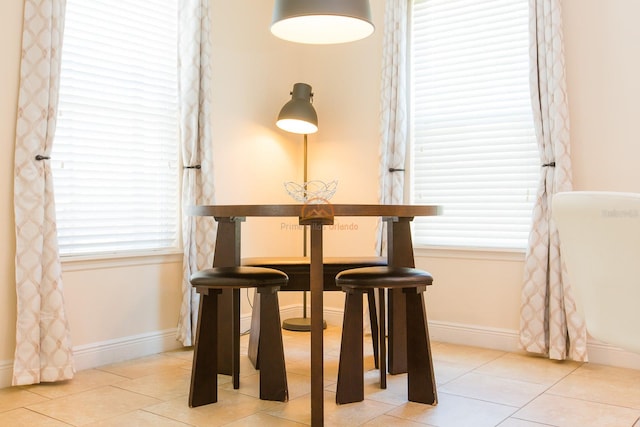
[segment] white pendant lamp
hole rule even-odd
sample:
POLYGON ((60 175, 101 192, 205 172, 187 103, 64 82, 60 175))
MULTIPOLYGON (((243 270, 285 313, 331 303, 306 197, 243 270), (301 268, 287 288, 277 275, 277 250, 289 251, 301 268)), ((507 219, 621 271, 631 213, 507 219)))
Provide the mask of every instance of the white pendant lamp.
POLYGON ((276 36, 282 39, 294 42, 310 44, 333 44, 350 42, 366 38, 374 32, 374 26, 372 22, 369 0, 276 0, 274 6, 271 32, 276 36))

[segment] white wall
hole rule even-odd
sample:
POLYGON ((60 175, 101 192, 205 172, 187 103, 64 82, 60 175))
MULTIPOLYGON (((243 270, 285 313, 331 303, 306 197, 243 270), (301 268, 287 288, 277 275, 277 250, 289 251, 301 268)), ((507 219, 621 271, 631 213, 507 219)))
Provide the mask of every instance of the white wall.
POLYGON ((640 86, 640 57, 637 44, 640 39, 640 27, 637 22, 640 11, 640 2, 633 0, 563 0, 565 20, 565 50, 571 108, 572 136, 572 155, 576 190, 604 190, 640 192, 640 169, 637 164, 640 153, 640 86))
MULTIPOLYGON (((288 99, 293 83, 300 81, 313 85, 321 130, 309 138, 310 153, 309 178, 340 181, 334 202, 366 203, 377 202, 378 150, 378 117, 383 9, 385 0, 371 0, 377 29, 374 37, 344 46, 301 46, 275 39, 267 32, 273 3, 262 0, 212 0, 214 54, 212 59, 214 107, 212 117, 218 203, 287 203, 291 200, 282 187, 284 181, 301 181, 301 138, 278 130, 273 123, 280 108, 288 99)), ((640 60, 636 45, 640 32, 634 18, 640 15, 640 3, 634 0, 563 0, 567 65, 572 127, 572 153, 576 189, 599 189, 640 192, 638 128, 640 89, 640 60)), ((146 259, 124 266, 108 261, 85 264, 65 264, 63 281, 73 341, 84 364, 99 361, 98 347, 125 341, 145 343, 145 339, 161 338, 163 345, 171 345, 170 331, 175 328, 179 304, 180 259, 172 258, 146 259)), ((419 251, 416 264, 433 272, 436 284, 429 290, 427 302, 431 320, 442 327, 436 333, 455 332, 455 328, 493 332, 512 341, 517 330, 522 274, 521 254, 436 253, 419 251)), ((0 118, 0 292, 0 386, 13 356, 15 316, 13 200, 12 175, 23 0, 0 1, 0 118)), ((244 228, 243 247, 245 257, 274 251, 282 255, 299 253, 300 234, 283 230, 282 221, 249 220, 244 228)), ((358 231, 329 232, 325 245, 327 254, 373 253, 374 222, 353 219, 358 231)), ((341 309, 341 295, 337 294, 325 297, 328 310, 341 309)), ((299 294, 280 294, 283 306, 300 303, 299 294)))

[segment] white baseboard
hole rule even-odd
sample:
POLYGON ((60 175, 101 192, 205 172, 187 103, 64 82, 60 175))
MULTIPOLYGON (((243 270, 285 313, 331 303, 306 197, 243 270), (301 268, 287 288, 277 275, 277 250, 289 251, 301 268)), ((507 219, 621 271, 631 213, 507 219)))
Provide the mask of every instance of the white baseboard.
MULTIPOLYGON (((176 349, 182 347, 181 343, 176 340, 176 328, 167 330, 137 335, 106 341, 73 347, 75 370, 79 371, 151 355, 176 349)), ((1 361, 0 366, 0 388, 12 386, 13 361, 1 361)))
POLYGON ((5 388, 11 386, 12 382, 13 364, 13 360, 9 360, 5 361, 0 361, 0 389, 5 388))
MULTIPOLYGON (((430 321, 428 325, 431 339, 435 341, 486 348, 517 353, 523 352, 519 344, 519 331, 494 328, 482 327, 445 322, 430 321)), ((587 345, 589 363, 605 365, 640 370, 640 354, 632 353, 610 345, 590 339, 587 345)))
MULTIPOLYGON (((83 370, 151 355, 180 348, 181 344, 176 339, 176 329, 171 329, 74 347, 74 354, 76 370, 83 370)), ((429 321, 430 338, 434 341, 493 349, 510 352, 521 352, 517 331, 437 321, 429 321)), ((635 369, 640 370, 640 356, 600 342, 591 341, 588 345, 589 359, 591 363, 635 369)), ((10 387, 12 378, 13 361, 0 361, 0 388, 10 387)), ((342 324, 343 310, 326 308, 323 314, 327 324, 337 326, 342 324)), ((281 319, 303 317, 302 306, 299 304, 281 307, 281 319)), ((248 314, 241 317, 241 328, 244 332, 250 328, 251 316, 248 314)))
MULTIPOLYGON (((519 344, 519 334, 517 330, 504 329, 437 321, 428 321, 430 338, 435 341, 493 349, 502 351, 518 353, 523 352, 519 344)), ((606 365, 640 370, 640 354, 629 352, 607 344, 590 339, 588 343, 588 354, 590 363, 606 365)), ((327 324, 341 326, 343 317, 343 309, 325 309, 323 314, 327 324)), ((281 319, 302 316, 302 308, 300 304, 285 307, 281 309, 281 319)), ((368 319, 365 312, 365 328, 368 319)), ((250 323, 250 316, 247 316, 247 322, 250 323)))
POLYGON ((446 322, 432 321, 428 321, 429 335, 432 341, 486 348, 510 352, 519 352, 517 331, 494 328, 490 328, 446 322))
POLYGON ((629 352, 613 346, 592 340, 587 345, 589 359, 590 363, 640 370, 640 354, 629 352))
POLYGON ((74 347, 74 358, 75 366, 77 371, 84 370, 106 365, 134 359, 181 348, 182 344, 176 339, 177 333, 176 329, 168 329, 170 330, 159 331, 84 345, 74 347))

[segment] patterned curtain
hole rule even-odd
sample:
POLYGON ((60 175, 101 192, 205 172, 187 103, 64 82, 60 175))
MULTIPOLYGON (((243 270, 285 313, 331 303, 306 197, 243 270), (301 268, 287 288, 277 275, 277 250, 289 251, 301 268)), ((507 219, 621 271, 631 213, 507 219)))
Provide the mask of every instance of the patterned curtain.
POLYGON ((65 4, 64 0, 25 0, 20 83, 16 132, 14 179, 14 201, 16 240, 16 281, 17 303, 16 344, 12 385, 22 385, 71 379, 75 373, 69 327, 65 313, 60 259, 58 251, 52 176, 49 160, 56 123, 65 4))
MULTIPOLYGON (((380 194, 379 199, 382 204, 402 204, 404 199, 404 170, 408 131, 407 112, 407 56, 408 20, 408 0, 388 0, 385 4, 385 21, 383 45, 381 101, 381 120, 380 173, 380 194)), ((381 255, 386 245, 386 236, 381 225, 377 243, 377 253, 381 255)))
POLYGON ((182 220, 184 253, 183 258, 182 301, 178 323, 177 338, 183 345, 191 347, 194 343, 199 301, 199 295, 193 289, 189 280, 191 273, 212 266, 216 227, 211 218, 189 216, 188 211, 190 206, 202 204, 213 204, 214 199, 213 176, 213 167, 210 126, 210 86, 211 80, 210 57, 210 27, 208 7, 208 0, 181 0, 179 10, 179 87, 180 133, 182 156, 184 162, 182 195, 183 216, 182 220))
POLYGON ((521 311, 520 342, 525 351, 548 355, 551 359, 563 360, 569 358, 578 361, 587 361, 586 330, 582 317, 577 313, 570 284, 560 254, 558 232, 551 218, 551 201, 555 192, 572 190, 569 127, 569 117, 565 77, 560 0, 530 0, 530 17, 531 41, 530 45, 532 102, 535 125, 541 160, 541 178, 533 214, 533 221, 526 257, 521 311))

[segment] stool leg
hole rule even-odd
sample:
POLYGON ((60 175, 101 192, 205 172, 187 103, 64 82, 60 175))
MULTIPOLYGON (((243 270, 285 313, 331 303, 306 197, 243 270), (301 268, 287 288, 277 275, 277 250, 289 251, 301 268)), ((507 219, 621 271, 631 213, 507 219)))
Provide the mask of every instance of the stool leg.
POLYGON ((371 333, 373 345, 374 365, 377 370, 379 367, 379 350, 380 346, 378 322, 376 314, 375 291, 371 289, 367 291, 368 305, 369 318, 371 327, 371 333))
POLYGON ((219 291, 215 290, 201 293, 200 298, 199 312, 196 333, 189 399, 189 406, 194 407, 217 402, 217 385, 218 353, 217 349, 218 335, 218 317, 217 308, 219 291))
POLYGON ((363 295, 362 291, 354 290, 346 290, 345 305, 343 320, 341 344, 339 363, 337 386, 336 403, 341 404, 357 402, 364 400, 364 378, 363 355, 363 295))
POLYGON ((379 295, 379 303, 380 307, 379 318, 379 338, 380 348, 379 352, 380 386, 381 389, 387 389, 386 370, 386 346, 385 305, 385 289, 381 287, 378 291, 379 295))
POLYGON ((388 311, 387 315, 388 319, 388 372, 393 375, 407 373, 406 320, 404 313, 406 312, 406 304, 402 289, 389 289, 387 293, 388 306, 388 311))
POLYGON ((229 375, 233 375, 233 348, 231 344, 233 339, 233 289, 218 290, 218 305, 217 309, 218 317, 218 369, 218 374, 229 375))
POLYGON ((426 310, 423 295, 425 287, 404 289, 406 300, 407 347, 408 394, 408 401, 437 405, 437 394, 428 331, 426 310))
POLYGON ((232 320, 232 373, 233 389, 239 389, 240 355, 240 289, 233 289, 232 292, 232 320))
POLYGON ((260 399, 278 401, 288 401, 288 391, 281 326, 277 293, 278 287, 264 287, 257 290, 260 296, 260 325, 261 325, 258 351, 260 364, 260 399))

